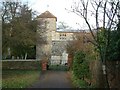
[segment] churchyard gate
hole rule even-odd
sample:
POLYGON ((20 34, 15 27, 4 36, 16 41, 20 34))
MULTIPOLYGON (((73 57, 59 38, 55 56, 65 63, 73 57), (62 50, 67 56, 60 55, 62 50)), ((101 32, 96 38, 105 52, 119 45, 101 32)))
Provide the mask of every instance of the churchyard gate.
POLYGON ((50 60, 48 63, 48 70, 52 70, 63 71, 67 71, 69 69, 67 60, 50 60))

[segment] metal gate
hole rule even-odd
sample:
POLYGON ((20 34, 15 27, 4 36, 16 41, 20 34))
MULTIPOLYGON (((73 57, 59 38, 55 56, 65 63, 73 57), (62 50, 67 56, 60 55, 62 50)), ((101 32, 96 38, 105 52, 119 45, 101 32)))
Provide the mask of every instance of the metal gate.
POLYGON ((68 68, 68 64, 66 60, 51 60, 50 62, 49 60, 48 66, 48 70, 53 70, 62 71, 66 71, 70 68, 68 68))

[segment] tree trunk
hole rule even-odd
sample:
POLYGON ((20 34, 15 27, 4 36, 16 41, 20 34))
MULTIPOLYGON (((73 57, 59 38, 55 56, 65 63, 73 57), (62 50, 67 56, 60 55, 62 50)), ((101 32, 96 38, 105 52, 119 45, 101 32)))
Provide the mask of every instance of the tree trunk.
POLYGON ((119 84, 120 86, 119 74, 119 61, 116 61, 116 85, 117 83, 116 88, 119 88, 120 87, 119 84))
POLYGON ((109 88, 108 75, 106 67, 106 64, 103 64, 102 66, 104 79, 105 83, 104 81, 105 85, 105 88, 109 88))

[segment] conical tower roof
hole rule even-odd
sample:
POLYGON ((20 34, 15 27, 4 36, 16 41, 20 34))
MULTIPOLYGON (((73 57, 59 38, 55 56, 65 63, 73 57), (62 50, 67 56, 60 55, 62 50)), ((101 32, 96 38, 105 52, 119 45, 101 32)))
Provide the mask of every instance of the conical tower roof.
POLYGON ((56 18, 56 22, 57 21, 57 17, 56 17, 51 13, 49 11, 45 11, 45 12, 39 15, 38 18, 56 18))

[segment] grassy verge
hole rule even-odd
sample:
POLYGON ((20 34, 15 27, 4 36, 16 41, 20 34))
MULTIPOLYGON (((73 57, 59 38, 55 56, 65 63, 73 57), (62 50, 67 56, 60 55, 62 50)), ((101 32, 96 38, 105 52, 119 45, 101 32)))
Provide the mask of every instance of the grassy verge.
POLYGON ((2 75, 2 88, 26 88, 30 86, 32 84, 37 80, 38 80, 40 73, 40 71, 34 70, 3 70, 2 75))

